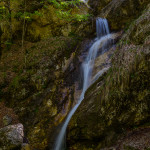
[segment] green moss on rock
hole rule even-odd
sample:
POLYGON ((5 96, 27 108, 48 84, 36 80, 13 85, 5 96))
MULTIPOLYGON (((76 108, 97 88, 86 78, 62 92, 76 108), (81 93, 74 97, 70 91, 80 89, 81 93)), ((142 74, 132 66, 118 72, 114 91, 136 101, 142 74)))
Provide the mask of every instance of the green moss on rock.
MULTIPOLYGON (((127 128, 132 128, 135 126, 139 126, 144 122, 142 121, 148 122, 149 116, 150 105, 149 101, 150 97, 150 82, 149 78, 150 74, 150 66, 149 62, 150 58, 149 51, 149 45, 139 46, 141 45, 136 46, 132 44, 128 45, 119 45, 112 59, 112 68, 108 72, 98 79, 98 81, 91 86, 87 91, 84 99, 72 118, 70 123, 68 127, 68 136, 67 140, 70 145, 74 145, 75 140, 80 145, 84 145, 83 141, 87 141, 85 143, 90 142, 95 145, 95 149, 99 149, 104 147, 113 145, 116 141, 119 135, 125 132, 127 128), (98 147, 98 142, 100 143, 98 147)), ((86 148, 92 148, 90 146, 86 148)))

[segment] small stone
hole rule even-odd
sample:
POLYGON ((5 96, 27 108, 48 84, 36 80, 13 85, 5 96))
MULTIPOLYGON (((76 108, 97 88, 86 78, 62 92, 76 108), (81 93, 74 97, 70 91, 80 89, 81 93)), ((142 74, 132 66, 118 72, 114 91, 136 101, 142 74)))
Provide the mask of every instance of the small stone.
POLYGON ((51 116, 55 116, 57 113, 57 107, 55 106, 56 107, 52 107, 51 110, 51 116))
POLYGON ((4 149, 8 149, 12 148, 13 149, 18 148, 19 145, 20 147, 23 142, 24 133, 23 129, 23 125, 21 124, 17 124, 15 125, 10 125, 1 129, 0 130, 0 136, 1 134, 0 139, 0 148, 4 149))
POLYGON ((3 117, 3 122, 4 126, 10 125, 12 121, 12 118, 9 116, 7 115, 3 117))
POLYGON ((47 106, 49 107, 52 106, 52 101, 49 99, 47 102, 47 106))

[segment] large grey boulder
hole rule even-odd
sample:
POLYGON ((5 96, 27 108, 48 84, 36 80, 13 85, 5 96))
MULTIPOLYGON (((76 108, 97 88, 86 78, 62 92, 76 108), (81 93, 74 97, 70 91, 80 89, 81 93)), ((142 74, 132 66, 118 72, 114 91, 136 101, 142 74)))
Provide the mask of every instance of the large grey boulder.
POLYGON ((0 150, 10 150, 15 148, 16 150, 18 147, 18 150, 21 146, 23 142, 24 133, 23 130, 23 125, 19 123, 19 124, 14 125, 10 125, 1 129, 0 130, 0 150))

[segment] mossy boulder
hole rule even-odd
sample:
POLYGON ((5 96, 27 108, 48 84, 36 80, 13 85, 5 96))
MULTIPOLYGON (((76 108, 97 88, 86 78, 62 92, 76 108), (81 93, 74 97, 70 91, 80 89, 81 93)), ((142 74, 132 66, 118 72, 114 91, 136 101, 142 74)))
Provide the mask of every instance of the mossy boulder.
POLYGON ((23 142, 23 137, 24 135, 23 130, 23 126, 22 124, 19 124, 15 125, 11 125, 0 129, 0 149, 5 150, 20 149, 23 142))
POLYGON ((81 149, 80 146, 84 147, 97 149, 98 144, 100 149, 105 146, 109 146, 115 142, 119 134, 123 133, 127 129, 142 124, 144 120, 146 122, 150 116, 149 113, 150 105, 149 98, 150 100, 149 77, 150 74, 149 69, 149 47, 141 48, 140 55, 145 51, 148 51, 143 56, 138 56, 135 51, 140 48, 136 47, 131 47, 135 54, 132 55, 129 60, 125 59, 132 53, 123 52, 123 50, 117 54, 118 56, 122 52, 124 56, 120 59, 123 64, 119 66, 119 58, 115 67, 116 68, 112 67, 107 74, 103 75, 96 83, 89 88, 87 92, 83 101, 76 112, 72 118, 70 123, 68 127, 68 139, 69 146, 77 145, 75 143, 79 145, 78 149, 81 149), (132 57, 137 58, 139 59, 129 61, 132 57), (85 143, 92 143, 89 145, 83 143, 85 143))

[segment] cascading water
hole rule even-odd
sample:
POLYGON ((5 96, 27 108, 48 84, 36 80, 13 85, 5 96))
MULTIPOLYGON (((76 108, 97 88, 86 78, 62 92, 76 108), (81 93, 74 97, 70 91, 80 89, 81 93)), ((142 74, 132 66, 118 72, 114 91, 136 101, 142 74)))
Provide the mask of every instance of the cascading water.
MULTIPOLYGON (((65 121, 57 138, 55 145, 54 150, 62 150, 64 149, 63 144, 65 137, 66 129, 69 122, 71 118, 84 98, 84 96, 85 92, 90 85, 91 85, 92 81, 92 73, 96 56, 97 56, 98 51, 102 43, 103 45, 104 41, 105 43, 111 39, 111 34, 109 34, 109 29, 108 24, 106 19, 98 18, 96 21, 97 34, 97 38, 96 40, 89 50, 87 57, 84 62, 83 61, 81 68, 82 66, 83 76, 83 87, 82 92, 78 101, 78 102, 73 108, 68 115, 65 121)), ((101 72, 98 74, 100 75, 107 70, 105 68, 104 71, 102 69, 101 72)))
POLYGON ((110 31, 109 33, 109 28, 108 23, 106 19, 98 18, 96 21, 96 27, 97 37, 100 38, 105 35, 109 35, 110 31))

